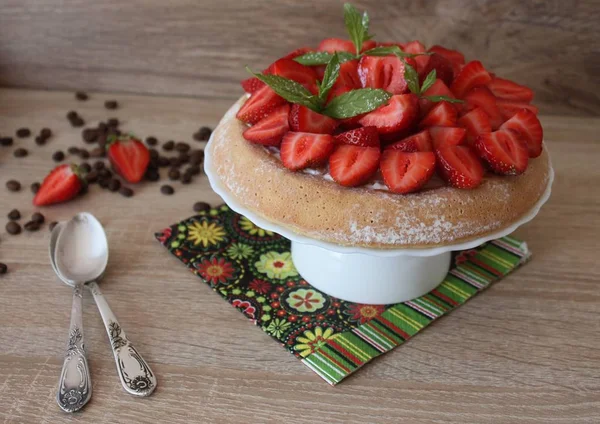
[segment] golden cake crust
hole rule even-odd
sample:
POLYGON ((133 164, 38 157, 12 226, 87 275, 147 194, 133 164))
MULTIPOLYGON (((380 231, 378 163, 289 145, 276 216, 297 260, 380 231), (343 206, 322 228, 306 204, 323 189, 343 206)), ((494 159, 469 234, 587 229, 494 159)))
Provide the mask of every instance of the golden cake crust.
POLYGON ((532 209, 544 193, 550 178, 550 160, 545 148, 540 158, 532 159, 524 175, 512 177, 486 175, 482 184, 474 190, 462 190, 444 186, 404 195, 367 187, 347 188, 317 175, 290 171, 283 166, 278 158, 267 151, 264 147, 247 142, 241 135, 246 126, 235 118, 235 114, 247 97, 243 96, 225 115, 213 133, 212 139, 207 148, 211 156, 214 170, 231 196, 248 209, 267 220, 305 236, 340 245, 385 249, 400 248, 424 248, 464 242, 481 237, 511 225, 532 209))

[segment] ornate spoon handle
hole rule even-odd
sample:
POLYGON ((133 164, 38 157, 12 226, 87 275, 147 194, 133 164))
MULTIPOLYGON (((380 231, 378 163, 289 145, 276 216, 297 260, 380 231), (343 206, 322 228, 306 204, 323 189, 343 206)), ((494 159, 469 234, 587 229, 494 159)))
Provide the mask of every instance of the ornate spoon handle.
POLYGON ((57 395, 57 403, 65 412, 75 412, 82 408, 91 398, 92 388, 90 374, 85 352, 83 338, 82 313, 82 284, 76 284, 73 289, 73 297, 69 335, 66 353, 60 377, 57 395))
POLYGON ((119 376, 124 389, 130 394, 138 396, 148 396, 153 392, 157 385, 157 381, 155 376, 147 363, 137 351, 127 337, 126 334, 119 324, 117 319, 100 290, 96 282, 93 281, 87 284, 93 296, 101 315, 110 340, 119 376))

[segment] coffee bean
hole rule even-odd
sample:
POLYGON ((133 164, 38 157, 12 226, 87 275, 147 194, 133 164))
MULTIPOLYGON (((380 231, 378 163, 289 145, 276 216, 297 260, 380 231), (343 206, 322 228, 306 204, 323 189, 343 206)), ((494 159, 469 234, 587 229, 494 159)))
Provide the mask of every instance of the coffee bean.
POLYGON ((35 137, 35 144, 39 146, 45 145, 47 140, 48 139, 44 138, 40 135, 39 135, 35 137))
POLYGON ((146 143, 150 146, 155 146, 159 143, 158 142, 157 138, 153 136, 150 136, 145 139, 146 143))
POLYGON ((201 169, 199 165, 193 165, 189 167, 188 167, 185 172, 188 173, 193 176, 199 175, 201 173, 201 169))
POLYGON ((145 178, 146 180, 154 182, 159 180, 160 178, 160 176, 157 170, 153 168, 149 168, 146 172, 145 174, 145 178))
POLYGON ((54 221, 50 223, 49 225, 49 229, 51 232, 58 223, 57 221, 54 221))
POLYGON ((6 182, 6 187, 9 191, 16 192, 20 191, 21 187, 21 183, 18 181, 14 180, 10 180, 6 182))
POLYGON ((34 223, 42 224, 45 222, 45 218, 44 215, 39 212, 34 212, 36 213, 32 214, 31 221, 36 222, 34 223))
POLYGON ((17 137, 21 138, 25 138, 30 136, 31 134, 31 132, 29 128, 19 128, 16 132, 17 137))
POLYGON ((92 149, 90 153, 90 156, 95 158, 104 157, 106 154, 106 149, 103 147, 97 147, 93 149, 92 149))
POLYGON ((193 134, 193 136, 194 140, 199 141, 207 141, 210 137, 212 130, 208 127, 201 127, 197 132, 193 134))
POLYGON ((50 128, 44 127, 40 132, 39 136, 45 139, 47 139, 51 137, 52 136, 52 132, 50 128))
POLYGON ((187 153, 180 153, 178 157, 179 161, 180 164, 184 164, 189 163, 190 159, 190 155, 187 153))
POLYGON ((76 147, 72 146, 67 149, 67 152, 72 155, 76 155, 79 154, 80 150, 78 147, 76 147))
POLYGON ((109 127, 106 134, 107 137, 114 136, 118 136, 122 134, 122 132, 118 129, 114 127, 109 127))
POLYGON ((40 224, 36 222, 32 221, 30 221, 24 224, 24 229, 31 232, 39 230, 40 226, 40 224))
POLYGON ((99 134, 97 141, 98 146, 102 148, 105 148, 107 142, 107 138, 106 134, 99 134))
POLYGON ((83 140, 87 143, 93 143, 97 141, 99 135, 97 129, 91 128, 87 128, 82 131, 82 136, 83 140))
POLYGON ((18 220, 21 218, 21 215, 19 210, 18 209, 14 209, 10 211, 8 215, 9 220, 13 221, 18 220))
POLYGON ((128 187, 123 186, 119 189, 119 193, 125 197, 132 197, 134 193, 132 189, 128 187))
POLYGON ((118 119, 119 118, 109 118, 107 122, 108 126, 113 127, 117 127, 121 124, 120 123, 118 119))
POLYGON ((204 151, 202 150, 194 150, 190 155, 190 163, 193 165, 198 165, 202 163, 204 158, 204 151))
POLYGON ((72 120, 78 117, 79 116, 77 112, 75 111, 69 111, 66 116, 68 120, 72 120))
POLYGON ((83 127, 85 125, 85 121, 80 117, 79 116, 71 120, 70 121, 71 126, 75 128, 83 127))
POLYGON ((17 148, 13 153, 14 157, 19 158, 26 157, 28 154, 28 150, 24 148, 17 148))
POLYGON ((87 93, 81 91, 77 91, 75 94, 75 98, 80 101, 84 101, 88 100, 89 96, 88 97, 87 93))
POLYGON ((211 209, 211 207, 208 203, 204 202, 196 202, 193 206, 193 210, 196 212, 207 211, 211 209))
POLYGON ((113 192, 117 191, 121 187, 121 183, 120 180, 116 179, 111 179, 109 183, 108 187, 111 192, 113 192))
POLYGON ((92 169, 89 163, 85 162, 79 165, 80 172, 81 171, 84 173, 89 173, 91 170, 92 169))
POLYGON ((83 159, 88 159, 90 157, 90 153, 85 149, 80 149, 79 154, 79 156, 83 159))
POLYGON ((192 179, 192 175, 186 172, 181 176, 181 180, 180 178, 182 184, 187 184, 191 183, 192 179))
POLYGON ((89 186, 84 184, 81 188, 79 192, 77 194, 78 197, 81 197, 87 194, 89 189, 89 186))
POLYGON ((160 156, 158 159, 158 163, 159 167, 166 167, 170 165, 170 159, 164 156, 160 156))
POLYGON ((88 184, 92 184, 98 181, 98 171, 96 170, 92 170, 86 174, 85 178, 88 184))
POLYGON ((168 174, 168 177, 169 179, 174 181, 179 179, 181 174, 179 170, 175 168, 171 168, 168 174))
POLYGON ((3 263, 0 263, 0 275, 5 274, 7 273, 8 269, 7 265, 3 263))
POLYGON ((108 130, 108 126, 106 122, 100 122, 97 128, 100 133, 106 133, 108 130))
POLYGON ((14 221, 11 221, 6 224, 6 230, 9 234, 14 235, 21 233, 21 227, 18 223, 14 221))
POLYGON ((11 146, 13 143, 13 138, 11 137, 4 137, 0 138, 0 144, 3 146, 11 146))
POLYGON ((59 150, 53 153, 52 158, 55 162, 60 162, 64 160, 65 158, 65 153, 59 150))
POLYGON ((118 102, 114 100, 107 100, 109 101, 105 101, 104 105, 106 109, 110 109, 113 110, 118 108, 118 102))
POLYGON ((180 158, 176 157, 172 157, 170 158, 169 159, 169 165, 172 167, 177 167, 181 165, 181 161, 180 158))
POLYGON ((150 158, 154 160, 157 160, 159 157, 159 152, 155 149, 151 149, 153 148, 149 149, 150 158))
POLYGON ((190 145, 184 142, 179 142, 175 144, 175 149, 180 152, 186 152, 190 150, 190 145))
POLYGON ((165 143, 164 143, 162 147, 164 151, 169 151, 173 150, 175 146, 175 142, 172 140, 170 140, 165 143))
POLYGON ((99 171, 105 168, 106 165, 105 164, 103 161, 97 160, 93 165, 93 167, 94 169, 99 171))
POLYGON ((98 185, 102 188, 108 188, 110 180, 108 179, 101 179, 98 181, 98 185))
POLYGON ((174 190, 172 186, 168 185, 162 185, 160 189, 161 193, 165 195, 172 195, 174 192, 174 190))
POLYGON ((99 177, 103 179, 110 179, 112 176, 112 171, 105 167, 99 171, 99 177))
POLYGON ((37 182, 35 182, 30 185, 30 188, 33 194, 35 194, 39 191, 41 184, 37 182))

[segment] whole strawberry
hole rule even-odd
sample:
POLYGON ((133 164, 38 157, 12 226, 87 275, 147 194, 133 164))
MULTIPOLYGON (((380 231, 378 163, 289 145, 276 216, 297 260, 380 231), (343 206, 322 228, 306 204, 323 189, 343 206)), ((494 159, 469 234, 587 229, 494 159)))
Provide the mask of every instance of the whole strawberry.
POLYGON ((76 165, 65 164, 56 167, 46 176, 33 200, 34 206, 43 206, 67 201, 73 198, 78 194, 82 187, 83 183, 76 165))
POLYGON ((130 135, 123 135, 109 138, 108 156, 111 163, 116 172, 122 176, 126 180, 131 183, 137 183, 142 179, 146 171, 150 161, 150 155, 148 150, 142 142, 134 136, 130 135))

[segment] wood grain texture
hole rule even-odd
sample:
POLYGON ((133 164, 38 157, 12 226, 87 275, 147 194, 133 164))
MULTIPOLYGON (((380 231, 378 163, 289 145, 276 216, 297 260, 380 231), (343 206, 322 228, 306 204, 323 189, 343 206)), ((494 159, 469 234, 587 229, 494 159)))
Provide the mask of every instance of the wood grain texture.
POLYGON ((600 118, 542 117, 556 172, 552 198, 535 220, 518 230, 516 235, 527 240, 534 254, 532 262, 436 323, 409 342, 369 364, 335 388, 329 386, 192 275, 153 238, 153 232, 192 214, 191 206, 196 200, 219 201, 205 179, 188 186, 175 185, 176 195, 169 198, 159 195, 158 184, 141 184, 132 199, 94 190, 76 202, 43 209, 48 220, 65 220, 78 211, 92 211, 106 226, 112 257, 101 287, 125 330, 156 373, 160 384, 151 399, 136 399, 126 394, 120 386, 103 326, 90 296, 84 298, 84 324, 93 382, 93 398, 82 413, 65 418, 54 400, 68 326, 71 297, 69 288, 56 280, 47 257, 48 230, 11 237, 3 230, 7 211, 18 206, 25 216, 33 212, 29 190, 11 194, 4 189, 5 180, 15 177, 25 184, 41 179, 51 165, 50 153, 80 141, 79 131, 71 130, 64 117, 67 111, 76 108, 89 123, 117 115, 125 128, 146 136, 187 141, 200 124, 214 125, 230 104, 222 101, 96 94, 86 103, 76 103, 71 93, 2 89, 0 93, 0 135, 25 125, 37 130, 48 125, 56 134, 46 147, 35 147, 31 139, 17 142, 30 148, 30 157, 14 160, 10 149, 0 148, 0 261, 9 265, 10 273, 0 277, 0 423, 92 422, 96 424, 140 422, 381 423, 596 423, 600 421, 600 275, 597 250, 600 237, 600 180, 598 131, 600 118), (103 110, 102 101, 114 97, 123 105, 117 112, 103 110))
MULTIPOLYGON (((234 100, 241 93, 238 82, 246 76, 244 64, 261 70, 278 57, 302 45, 315 46, 325 37, 345 37, 342 15, 342 0, 278 0, 249 0, 242 2, 235 0, 170 0, 93 1, 89 0, 3 0, 0 4, 0 85, 9 86, 60 89, 79 89, 179 95, 234 100)), ((378 40, 407 41, 418 38, 428 45, 441 44, 460 49, 469 59, 477 58, 500 76, 514 79, 533 88, 536 93, 536 101, 543 113, 592 116, 600 116, 600 0, 560 1, 487 0, 474 2, 467 0, 365 0, 355 2, 358 7, 368 9, 371 15, 372 31, 378 40)))

